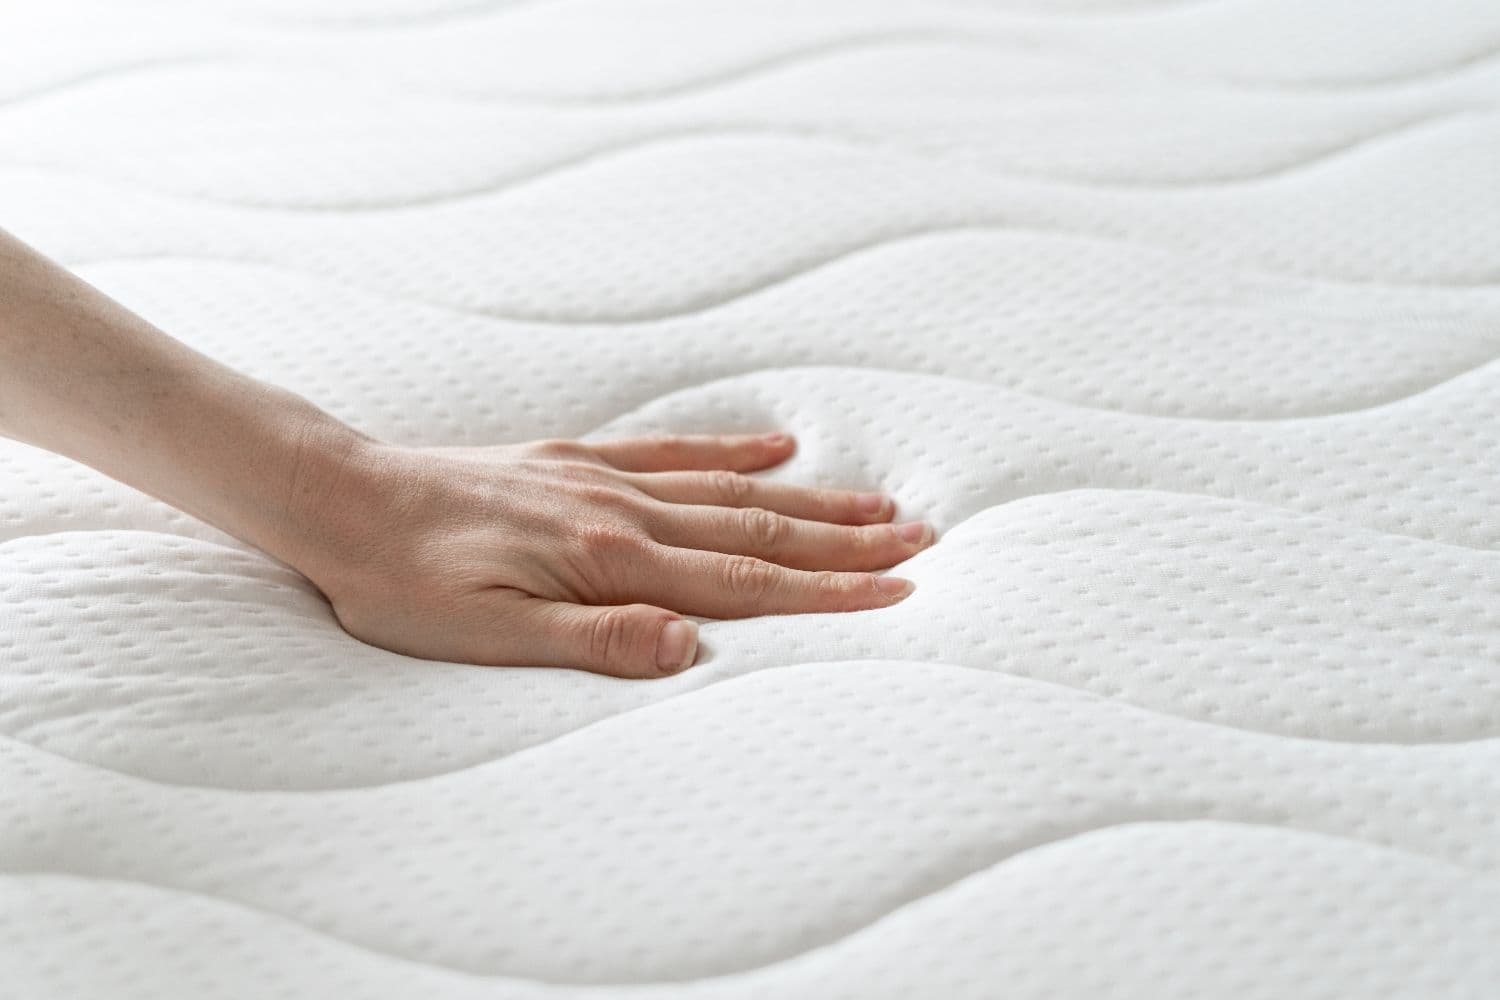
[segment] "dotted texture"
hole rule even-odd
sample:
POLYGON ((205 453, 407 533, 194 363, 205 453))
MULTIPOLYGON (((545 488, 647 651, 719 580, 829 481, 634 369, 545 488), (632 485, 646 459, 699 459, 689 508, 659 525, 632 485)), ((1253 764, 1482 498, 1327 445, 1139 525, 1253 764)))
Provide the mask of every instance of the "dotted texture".
POLYGON ((1295 0, 318 0, 61 0, 0 13, 0 222, 191 344, 393 441, 452 445, 657 431, 789 428, 801 448, 776 479, 890 492, 942 534, 901 570, 919 589, 887 611, 707 623, 698 667, 660 682, 419 662, 354 642, 300 576, 210 527, 60 458, 0 441, 0 983, 16 998, 641 998, 839 997, 1492 998, 1500 979, 1500 116, 1500 9, 1490 0, 1299 2, 1295 0))

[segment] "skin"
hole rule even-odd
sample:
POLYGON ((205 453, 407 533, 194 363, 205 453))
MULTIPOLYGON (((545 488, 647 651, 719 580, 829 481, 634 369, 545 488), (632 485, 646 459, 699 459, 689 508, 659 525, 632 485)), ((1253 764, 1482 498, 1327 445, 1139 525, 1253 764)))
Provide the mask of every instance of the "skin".
POLYGON ((910 581, 876 574, 932 544, 933 531, 923 523, 891 524, 895 506, 886 496, 781 485, 746 475, 784 462, 796 448, 788 434, 651 437, 589 444, 559 440, 483 448, 414 448, 380 442, 340 422, 302 398, 234 371, 186 347, 0 229, 0 434, 65 455, 205 520, 299 570, 324 593, 342 626, 358 640, 416 657, 477 664, 565 666, 630 678, 660 677, 690 667, 697 654, 697 625, 685 615, 720 618, 871 609, 893 605, 912 592, 910 581))

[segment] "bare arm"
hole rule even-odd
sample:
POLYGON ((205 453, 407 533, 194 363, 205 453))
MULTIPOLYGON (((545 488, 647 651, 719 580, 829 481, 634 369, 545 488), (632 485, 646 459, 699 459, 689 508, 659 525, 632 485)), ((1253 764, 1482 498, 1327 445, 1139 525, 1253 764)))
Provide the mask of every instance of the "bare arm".
POLYGON ((930 544, 931 530, 922 525, 892 525, 890 500, 873 495, 797 488, 744 477, 788 458, 795 444, 784 435, 636 439, 595 445, 558 441, 477 449, 415 449, 384 444, 353 430, 300 397, 240 374, 186 347, 0 230, 0 434, 66 455, 209 522, 299 569, 325 593, 346 630, 366 642, 420 657, 478 663, 574 666, 624 676, 659 676, 692 664, 697 628, 684 614, 718 617, 873 608, 900 601, 911 589, 906 581, 871 575, 930 544))
POLYGON ((181 344, 0 230, 0 434, 63 454, 206 520, 294 565, 318 526, 289 519, 290 509, 304 499, 293 491, 324 488, 325 465, 367 443, 360 436, 301 398, 242 375, 181 344))

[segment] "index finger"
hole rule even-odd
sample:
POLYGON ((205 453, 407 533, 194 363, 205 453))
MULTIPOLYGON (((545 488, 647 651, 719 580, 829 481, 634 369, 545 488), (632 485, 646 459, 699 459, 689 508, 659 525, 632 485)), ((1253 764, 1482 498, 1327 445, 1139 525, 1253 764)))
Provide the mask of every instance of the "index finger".
POLYGON ((777 465, 789 458, 795 450, 795 441, 790 435, 778 432, 750 435, 669 435, 622 439, 589 445, 596 456, 618 469, 629 472, 655 472, 701 470, 730 470, 740 472, 756 471, 777 465))

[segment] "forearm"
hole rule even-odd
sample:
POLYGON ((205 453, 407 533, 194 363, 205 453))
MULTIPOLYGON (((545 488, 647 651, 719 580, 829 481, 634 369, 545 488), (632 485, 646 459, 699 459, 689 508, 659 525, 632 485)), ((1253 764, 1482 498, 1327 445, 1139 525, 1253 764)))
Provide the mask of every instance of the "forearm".
POLYGON ((322 528, 305 514, 329 492, 349 454, 364 445, 361 437, 302 398, 234 371, 185 346, 0 230, 0 434, 66 455, 197 516, 287 561, 300 562, 322 528))

